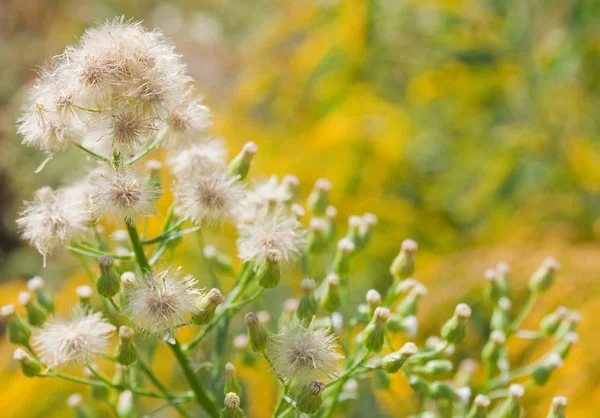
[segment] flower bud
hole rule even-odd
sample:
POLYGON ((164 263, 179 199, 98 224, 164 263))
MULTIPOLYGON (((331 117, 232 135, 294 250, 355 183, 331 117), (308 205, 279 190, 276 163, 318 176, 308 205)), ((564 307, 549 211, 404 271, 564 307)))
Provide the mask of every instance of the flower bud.
POLYGON ((429 387, 429 392, 430 396, 434 399, 446 399, 455 402, 459 402, 461 399, 457 391, 448 385, 440 381, 436 381, 431 383, 429 387))
POLYGON ((300 205, 296 203, 295 203, 290 206, 290 211, 293 216, 299 221, 306 215, 306 210, 300 205))
POLYGON ((258 150, 258 146, 253 142, 247 142, 243 147, 239 154, 233 158, 228 167, 229 173, 233 176, 239 176, 240 181, 241 180, 245 179, 249 171, 251 164, 252 159, 258 150))
POLYGON ((120 288, 120 279, 117 275, 114 269, 114 260, 111 256, 103 255, 98 258, 98 262, 100 269, 100 275, 96 282, 96 289, 100 295, 107 298, 111 298, 119 292, 120 288))
POLYGON ((421 284, 420 282, 413 278, 407 278, 396 285, 394 289, 394 295, 397 297, 401 295, 409 292, 416 286, 421 284))
POLYGON ((475 360, 468 358, 462 360, 459 364, 458 369, 454 377, 454 384, 457 386, 472 386, 472 379, 473 375, 477 370, 479 365, 475 360))
POLYGON ((391 314, 387 324, 387 329, 391 332, 401 332, 405 333, 409 337, 413 337, 417 334, 418 326, 418 321, 416 316, 403 317, 397 314, 391 314))
POLYGON ((494 303, 496 303, 503 296, 503 292, 501 288, 498 283, 496 270, 491 268, 484 271, 484 275, 485 281, 484 294, 486 299, 494 303))
POLYGON ((300 183, 297 177, 293 175, 289 174, 283 177, 280 187, 282 192, 282 195, 286 197, 283 200, 284 203, 289 204, 293 201, 298 191, 298 188, 300 183))
POLYGON ((424 366, 416 366, 413 368, 416 372, 430 376, 440 376, 450 372, 453 370, 453 364, 450 360, 444 359, 435 359, 427 362, 424 366))
POLYGON ((217 250, 214 246, 208 245, 203 250, 204 256, 212 265, 215 269, 219 271, 224 273, 228 273, 232 272, 233 265, 230 257, 222 252, 217 250))
POLYGON ((268 335, 266 331, 263 327, 255 313, 251 312, 245 315, 245 321, 247 328, 248 333, 249 343, 253 351, 262 353, 266 348, 268 340, 268 335))
POLYGON ((464 339, 466 331, 466 324, 471 315, 471 310, 469 306, 463 303, 461 303, 456 306, 454 314, 443 326, 441 330, 441 337, 448 342, 452 344, 460 344, 464 339))
POLYGON ((561 322, 559 326, 554 335, 554 338, 558 341, 563 340, 569 332, 574 332, 577 326, 581 320, 581 316, 578 312, 574 311, 569 311, 565 318, 561 322))
POLYGON ((370 309, 371 315, 372 315, 377 307, 381 306, 382 302, 382 299, 380 293, 374 289, 370 289, 366 294, 366 301, 370 309))
POLYGON ((21 345, 28 346, 31 335, 31 330, 28 324, 21 318, 16 313, 14 305, 11 304, 0 307, 0 317, 5 321, 8 337, 10 342, 16 345, 21 345))
POLYGON ((220 415, 220 418, 244 418, 244 414, 240 407, 240 399, 238 395, 233 392, 229 392, 225 397, 224 403, 224 407, 220 415))
POLYGON ((40 363, 24 350, 18 347, 14 352, 13 358, 18 361, 19 361, 23 374, 28 377, 32 377, 39 376, 40 374, 41 367, 40 363))
POLYGON ((91 307, 91 298, 93 294, 93 290, 90 286, 84 285, 76 287, 76 294, 79 300, 79 302, 82 306, 87 308, 91 307))
POLYGON ((324 218, 314 217, 309 220, 309 228, 307 237, 308 247, 308 251, 313 254, 319 254, 323 252, 327 247, 328 243, 327 234, 328 223, 324 218))
POLYGON ((390 272, 397 282, 399 282, 408 278, 414 273, 414 261, 416 250, 418 249, 418 245, 413 239, 407 239, 402 242, 401 250, 393 261, 390 268, 390 272))
POLYGON ((297 311, 299 304, 299 300, 297 299, 291 298, 284 301, 283 310, 280 317, 278 322, 279 326, 288 324, 295 319, 297 311))
POLYGON ((333 271, 341 277, 344 277, 348 275, 350 268, 350 259, 351 255, 355 249, 355 245, 349 238, 343 238, 337 242, 337 248, 332 265, 333 267, 333 271))
POLYGON ((474 400, 473 405, 467 417, 468 418, 486 418, 487 416, 489 407, 491 403, 490 399, 484 395, 477 395, 474 400))
POLYGON ((119 329, 119 343, 117 347, 115 357, 118 363, 122 365, 127 366, 132 364, 136 361, 137 357, 137 350, 135 344, 133 340, 134 335, 134 331, 130 328, 126 326, 121 326, 119 329))
POLYGON ((82 395, 78 393, 73 393, 67 400, 67 404, 70 408, 74 409, 76 418, 91 418, 95 417, 94 411, 87 405, 83 401, 82 395))
POLYGON ((325 388, 324 382, 320 380, 314 380, 309 385, 305 385, 301 388, 296 400, 298 410, 303 413, 310 414, 315 414, 320 410, 322 403, 322 393, 325 388))
POLYGON ((117 400, 116 408, 117 416, 120 418, 135 418, 135 405, 133 399, 133 395, 131 391, 127 390, 120 393, 117 400))
POLYGON ((332 187, 331 183, 328 179, 321 178, 316 181, 313 189, 310 194, 308 198, 307 206, 311 213, 316 216, 320 216, 325 215, 326 210, 329 204, 329 193, 332 187))
POLYGON ((242 362, 245 366, 251 367, 255 365, 257 360, 257 356, 249 347, 249 339, 248 335, 244 333, 235 336, 232 341, 232 346, 239 352, 240 358, 242 362))
POLYGON ((327 206, 325 213, 325 218, 327 223, 327 227, 325 235, 326 235, 326 240, 328 243, 331 242, 335 235, 336 234, 335 219, 337 216, 337 209, 333 206, 327 206))
POLYGON ((398 372, 403 366, 407 359, 414 355, 417 351, 417 347, 414 343, 408 342, 399 350, 383 357, 381 364, 382 368, 388 373, 392 374, 398 372))
POLYGON ((552 284, 556 271, 560 268, 560 264, 555 259, 550 257, 545 260, 541 267, 537 269, 530 278, 528 284, 531 291, 535 293, 540 293, 544 292, 549 289, 552 284))
POLYGON ((201 325, 206 324, 213 318, 216 310, 219 305, 223 302, 224 298, 222 294, 218 288, 214 288, 200 298, 197 303, 197 310, 192 317, 192 322, 197 325, 201 325))
POLYGON ((280 268, 281 252, 275 249, 270 249, 267 253, 265 262, 259 266, 256 275, 260 286, 267 289, 276 287, 279 283, 281 275, 280 274, 280 268))
POLYGON ((364 245, 363 239, 364 235, 364 230, 366 227, 365 223, 362 217, 354 215, 348 218, 348 231, 345 238, 351 241, 354 245, 352 252, 356 253, 363 249, 364 245))
POLYGON ((427 396, 429 395, 429 385, 426 380, 414 374, 411 374, 409 378, 409 384, 412 389, 418 394, 420 395, 427 396))
POLYGON ((378 220, 377 216, 371 213, 365 213, 362 217, 363 224, 363 228, 359 229, 359 236, 362 247, 366 246, 370 240, 372 233, 373 229, 377 224, 378 220))
POLYGON ((569 312, 567 308, 563 306, 559 306, 555 311, 545 316, 540 322, 540 332, 544 335, 549 336, 554 335, 558 328, 561 322, 567 317, 569 312))
POLYGON ((371 321, 359 336, 359 340, 364 343, 368 350, 374 352, 378 352, 383 347, 387 323, 390 313, 389 309, 382 307, 376 308, 371 321))
POLYGON ((55 304, 53 296, 51 292, 46 288, 44 280, 40 276, 36 276, 29 280, 27 284, 28 290, 32 292, 35 292, 38 303, 48 312, 53 313, 55 308, 55 304))
POLYGON ((505 335, 501 330, 496 330, 491 333, 488 342, 484 346, 482 350, 482 358, 485 363, 486 367, 488 371, 488 377, 494 374, 497 369, 499 360, 503 350, 502 350, 506 341, 505 335))
POLYGON ((498 301, 497 305, 494 309, 491 319, 490 323, 492 330, 499 330, 504 331, 509 327, 510 323, 510 312, 512 307, 512 303, 509 298, 505 297, 501 297, 498 301))
MULTIPOLYGON (((110 391, 107 385, 91 385, 91 391, 92 395, 96 400, 103 401, 107 400, 110 394, 110 391)), ((84 371, 85 376, 89 379, 97 382, 101 382, 100 381, 92 370, 96 371, 96 365, 90 364, 84 371)))
POLYGON ((499 262, 496 267, 496 281, 499 287, 500 291, 500 297, 507 297, 509 293, 509 284, 510 266, 504 262, 499 262))
POLYGON ((542 386, 546 384, 552 372, 563 365, 563 361, 561 357, 558 353, 552 353, 539 365, 534 369, 531 376, 534 383, 539 386, 542 386))
POLYGON ((555 350, 561 357, 564 360, 570 351, 573 345, 574 344, 579 341, 579 335, 575 332, 568 332, 562 340, 557 343, 555 350))
POLYGON ((315 300, 314 292, 316 285, 314 280, 306 278, 301 281, 300 285, 302 289, 303 293, 300 299, 297 311, 296 313, 299 320, 304 323, 310 323, 314 315, 316 315, 318 308, 318 304, 316 298, 315 300))
POLYGON ((518 384, 512 384, 509 388, 509 396, 500 407, 497 416, 499 418, 519 418, 521 415, 521 411, 520 400, 524 394, 524 387, 518 384))
POLYGON ((27 318, 30 325, 37 327, 41 327, 46 320, 48 313, 37 301, 33 300, 30 293, 26 291, 19 293, 18 297, 19 303, 25 307, 27 314, 27 318))
POLYGON ((340 279, 338 275, 334 273, 332 273, 327 276, 326 281, 326 287, 320 299, 320 304, 323 309, 330 313, 335 311, 339 309, 341 302, 340 290, 339 289, 340 283, 340 279))
POLYGON ((243 393, 240 385, 237 379, 235 366, 229 362, 225 365, 225 382, 224 389, 225 395, 232 392, 237 394, 239 397, 243 393))
POLYGON ((418 283, 412 288, 407 296, 397 305, 396 309, 396 313, 403 317, 413 316, 416 315, 418 303, 421 297, 427 295, 427 289, 423 284, 418 283))
POLYGON ((546 418, 566 418, 565 412, 567 404, 567 398, 562 396, 558 396, 553 398, 550 410, 546 418))

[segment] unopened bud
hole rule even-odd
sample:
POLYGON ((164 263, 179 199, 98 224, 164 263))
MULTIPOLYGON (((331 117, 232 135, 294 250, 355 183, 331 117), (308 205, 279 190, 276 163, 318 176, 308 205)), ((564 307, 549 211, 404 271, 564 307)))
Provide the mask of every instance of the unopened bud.
POLYGON ((348 218, 348 231, 345 238, 349 240, 354 244, 353 253, 356 253, 363 249, 364 245, 363 239, 364 233, 366 226, 363 218, 359 216, 353 215, 348 218))
POLYGON ((284 197, 283 202, 287 204, 291 203, 297 193, 300 182, 296 176, 288 174, 283 177, 280 187, 282 191, 284 197))
POLYGON ((310 323, 314 315, 316 315, 318 308, 318 303, 314 296, 314 292, 316 285, 315 281, 311 279, 306 278, 301 281, 300 285, 302 289, 302 296, 301 296, 296 314, 299 320, 304 323, 310 323))
POLYGON ((474 374, 478 368, 479 364, 475 360, 468 358, 462 360, 459 364, 458 369, 454 377, 454 384, 457 386, 472 386, 472 378, 474 374))
POLYGON ((418 245, 413 239, 407 239, 403 241, 400 252, 393 261, 390 268, 390 272, 397 282, 399 282, 408 278, 414 273, 414 262, 416 250, 418 249, 418 245))
POLYGON ((233 265, 230 257, 224 253, 218 250, 213 246, 207 245, 203 251, 204 256, 212 265, 216 270, 226 273, 230 273, 232 271, 233 265))
POLYGON ((560 323, 566 318, 569 312, 567 308, 563 306, 559 306, 555 311, 545 316, 540 322, 540 330, 542 334, 548 336, 552 335, 556 332, 559 327, 560 323))
POLYGON ((242 393, 241 387, 237 379, 237 375, 235 366, 231 363, 228 362, 225 366, 225 378, 224 393, 225 395, 232 392, 237 394, 240 397, 242 393))
POLYGON ((308 252, 315 254, 319 254, 324 251, 327 247, 328 243, 328 222, 326 219, 318 217, 314 217, 310 219, 307 239, 308 245, 308 252))
POLYGON ((20 348, 17 348, 14 353, 13 358, 18 361, 19 361, 23 374, 28 377, 32 377, 39 376, 41 368, 41 366, 37 360, 32 357, 29 353, 20 348))
POLYGON ((471 315, 471 310, 469 306, 463 303, 461 303, 456 306, 454 314, 443 326, 440 334, 443 339, 452 344, 460 344, 464 339, 466 332, 466 324, 471 315))
POLYGON ((383 357, 381 364, 382 368, 387 372, 392 374, 398 372, 403 366, 407 359, 414 355, 417 351, 417 346, 413 343, 407 343, 399 350, 383 357))
POLYGON ((76 289, 76 294, 78 298, 81 305, 85 307, 90 307, 91 305, 91 298, 93 294, 93 290, 90 286, 86 285, 81 285, 83 286, 78 286, 76 289))
POLYGON ((380 294, 377 290, 373 289, 370 289, 366 294, 366 301, 373 311, 382 304, 382 299, 380 294))
POLYGON ((99 294, 107 298, 111 298, 119 292, 120 288, 120 280, 114 269, 114 260, 111 256, 103 255, 98 258, 98 262, 100 269, 100 275, 96 282, 96 288, 99 294))
POLYGON ((567 404, 567 398, 563 396, 558 396, 553 398, 550 410, 546 418, 566 418, 565 412, 567 404))
POLYGON ((245 314, 245 321, 248 333, 249 343, 253 351, 258 352, 263 352, 266 348, 268 340, 268 335, 266 331, 260 322, 257 315, 252 312, 245 314))
POLYGON ((414 369, 416 372, 424 374, 430 376, 440 376, 448 373, 453 370, 453 364, 450 360, 444 359, 435 359, 427 362, 424 366, 415 366, 414 369))
POLYGON ((477 395, 474 400, 473 405, 467 417, 468 418, 486 418, 488 413, 489 408, 491 403, 490 399, 484 395, 477 395))
POLYGON ((309 384, 302 387, 296 401, 297 405, 297 409, 301 412, 308 414, 314 414, 318 412, 322 405, 322 393, 325 388, 324 382, 320 380, 314 380, 309 384))
POLYGON ((427 288, 423 285, 419 283, 414 286, 410 291, 408 295, 397 305, 396 309, 396 313, 403 317, 412 316, 416 315, 417 311, 418 303, 421 297, 427 295, 427 288))
POLYGON ((224 298, 222 294, 219 289, 214 288, 200 298, 197 304, 197 310, 192 317, 192 321, 194 324, 201 325, 206 324, 214 317, 217 307, 223 302, 224 298))
POLYGON ((565 318, 561 322, 559 326, 554 335, 554 338, 558 341, 563 340, 568 333, 575 331, 582 318, 578 312, 574 311, 569 311, 565 318))
POLYGON ((234 392, 230 392, 225 396, 224 403, 224 407, 220 415, 220 418, 244 418, 244 414, 240 407, 240 399, 238 395, 234 392))
POLYGON ((552 372, 563 365, 563 361, 561 357, 558 353, 552 353, 538 366, 534 369, 531 375, 534 383, 539 386, 542 386, 546 384, 552 372))
POLYGON ((429 393, 433 399, 444 399, 449 400, 455 402, 459 402, 461 399, 457 391, 450 386, 440 381, 434 381, 429 387, 429 393))
POLYGON ((27 314, 27 318, 30 325, 37 327, 41 327, 46 320, 48 313, 38 302, 34 300, 29 292, 25 291, 19 293, 18 297, 19 303, 25 307, 27 314))
POLYGON ((266 261, 261 265, 259 267, 256 274, 259 284, 264 288, 273 288, 277 286, 280 280, 281 275, 280 272, 280 268, 281 252, 275 249, 272 249, 267 251, 266 261))
POLYGON ((321 178, 316 181, 314 187, 309 196, 307 204, 308 208, 313 215, 320 216, 325 215, 326 210, 329 204, 329 193, 332 187, 331 183, 328 179, 321 178))
POLYGON ((46 288, 44 280, 40 276, 36 276, 29 280, 27 284, 28 290, 35 293, 38 302, 48 313, 53 313, 55 308, 55 304, 54 299, 51 292, 46 288))
POLYGON ((579 341, 579 335, 575 332, 568 332, 562 340, 557 343, 555 350, 561 357, 564 360, 570 351, 573 345, 574 344, 579 341))
POLYGON ((341 302, 341 297, 339 288, 340 284, 340 279, 338 275, 334 273, 332 273, 327 276, 326 281, 326 287, 320 299, 320 304, 323 309, 330 313, 335 311, 339 309, 341 302))
POLYGON ((413 337, 417 334, 418 326, 418 321, 416 316, 412 315, 407 317, 403 317, 397 313, 393 313, 388 320, 387 327, 389 331, 394 332, 403 332, 409 337, 413 337))
POLYGON ((10 342, 16 345, 21 345, 28 346, 31 335, 31 330, 28 324, 21 317, 17 315, 14 305, 11 304, 0 307, 0 317, 5 321, 8 337, 10 342))
POLYGON ((375 308, 375 310, 371 321, 359 336, 359 338, 365 345, 368 350, 374 352, 378 352, 383 347, 387 323, 390 316, 390 312, 389 309, 382 307, 375 308))
POLYGON ((134 331, 130 328, 126 326, 121 326, 119 329, 119 343, 117 347, 115 357, 118 363, 122 365, 127 366, 132 364, 136 361, 137 357, 137 350, 135 344, 133 340, 134 335, 134 331))
POLYGON ((509 396, 500 407, 498 414, 497 413, 498 418, 519 418, 521 415, 521 411, 520 400, 524 394, 524 387, 518 384, 512 384, 509 388, 509 396))
POLYGON ((529 287, 532 292, 536 293, 540 293, 544 292, 549 289, 553 282, 556 271, 560 268, 560 264, 555 259, 550 257, 546 259, 540 268, 533 273, 529 280, 529 287))
POLYGON ((135 416, 135 405, 133 399, 133 395, 131 391, 125 390, 119 394, 117 401, 116 408, 117 416, 127 418, 135 416))
POLYGON ((241 180, 245 179, 249 171, 251 164, 252 159, 258 150, 258 146, 253 142, 247 142, 243 147, 239 154, 233 158, 228 167, 229 173, 233 176, 239 176, 240 181, 241 180))
POLYGON ((349 272, 350 268, 350 259, 351 255, 355 249, 355 245, 349 238, 343 238, 337 242, 337 250, 334 257, 333 263, 333 268, 334 272, 343 277, 347 276, 349 272))
POLYGON ((506 330, 510 324, 510 313, 512 306, 510 299, 506 297, 501 297, 498 301, 497 305, 494 309, 490 322, 491 328, 494 330, 506 330))
POLYGON ((502 353, 502 349, 506 341, 505 335, 501 330, 496 330, 491 333, 488 342, 484 346, 482 350, 482 358, 485 362, 489 375, 493 374, 497 369, 498 361, 502 353))

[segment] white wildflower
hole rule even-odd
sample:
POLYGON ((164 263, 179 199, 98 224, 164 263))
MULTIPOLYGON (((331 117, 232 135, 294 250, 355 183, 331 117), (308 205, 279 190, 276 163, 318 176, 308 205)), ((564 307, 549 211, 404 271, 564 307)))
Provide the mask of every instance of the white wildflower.
POLYGON ((109 338, 116 328, 105 319, 100 312, 91 313, 83 309, 79 308, 74 310, 71 318, 67 320, 54 318, 49 321, 34 342, 34 347, 38 350, 41 360, 50 367, 54 367, 72 363, 79 363, 84 364, 90 362, 95 355, 106 352, 109 338))
POLYGON ((25 203, 26 207, 17 220, 17 224, 22 232, 22 236, 43 255, 44 259, 58 247, 64 245, 84 232, 88 221, 87 208, 84 202, 69 198, 70 190, 66 189, 54 191, 51 187, 43 187, 36 192, 33 200, 25 203))
POLYGON ((211 117, 209 108, 201 103, 201 98, 193 95, 194 91, 190 89, 182 100, 180 104, 170 110, 166 117, 166 122, 160 135, 166 135, 165 140, 163 144, 169 146, 175 146, 195 143, 201 135, 209 129, 212 125, 211 117))
POLYGON ((186 316, 194 314, 197 310, 197 301, 202 296, 198 289, 196 280, 190 275, 179 277, 179 271, 173 272, 165 270, 145 274, 143 277, 135 279, 127 289, 125 294, 127 303, 124 312, 139 329, 149 334, 175 333, 178 325, 187 321, 186 316))
POLYGON ((238 255, 242 260, 254 262, 256 266, 263 264, 266 260, 270 251, 277 250, 281 255, 283 261, 292 262, 296 260, 306 246, 306 242, 305 238, 306 232, 296 218, 288 215, 281 211, 271 212, 258 217, 249 223, 238 224, 239 237, 237 241, 238 251, 238 255))
POLYGON ((253 211, 250 219, 260 213, 263 208, 278 208, 288 203, 293 199, 295 187, 297 187, 298 182, 296 177, 287 175, 281 183, 275 175, 271 177, 255 186, 248 194, 248 198, 246 204, 249 210, 253 211))
POLYGON ((209 175, 222 170, 226 167, 227 155, 227 151, 223 140, 219 138, 207 136, 202 138, 202 140, 183 150, 178 149, 169 155, 167 162, 174 176, 179 179, 190 177, 209 175))
POLYGON ((223 171, 208 175, 181 179, 175 185, 174 190, 175 200, 181 211, 182 216, 199 225, 203 221, 214 223, 228 219, 235 220, 239 214, 241 202, 245 199, 245 190, 243 184, 239 182, 238 177, 230 175, 223 171))
POLYGON ((278 334, 270 337, 267 348, 267 353, 272 360, 275 372, 284 377, 288 384, 292 382, 302 384, 307 384, 316 379, 331 378, 338 375, 338 361, 344 357, 338 353, 338 346, 336 342, 336 336, 331 333, 329 329, 315 329, 311 327, 306 328, 298 324, 284 329, 278 334))
POLYGON ((156 184, 148 181, 129 169, 120 168, 116 170, 110 169, 104 170, 91 178, 90 206, 92 217, 97 220, 108 214, 115 218, 132 220, 139 216, 155 213, 155 205, 160 192, 156 184))

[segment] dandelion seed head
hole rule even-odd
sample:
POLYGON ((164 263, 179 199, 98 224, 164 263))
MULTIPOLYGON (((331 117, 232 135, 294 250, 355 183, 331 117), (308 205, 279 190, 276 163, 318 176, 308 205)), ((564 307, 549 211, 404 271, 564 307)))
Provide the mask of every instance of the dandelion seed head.
POLYGON ((177 149, 168 156, 167 162, 173 175, 178 179, 200 176, 210 175, 225 169, 227 157, 227 151, 223 140, 217 137, 205 136, 202 140, 182 150, 177 149))

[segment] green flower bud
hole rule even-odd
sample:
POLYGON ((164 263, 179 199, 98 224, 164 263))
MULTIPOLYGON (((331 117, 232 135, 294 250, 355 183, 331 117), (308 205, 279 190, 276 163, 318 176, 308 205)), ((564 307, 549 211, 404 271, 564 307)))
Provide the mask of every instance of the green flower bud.
POLYGON ((325 233, 326 240, 329 244, 332 241, 336 234, 335 219, 337 216, 337 209, 333 206, 328 206, 325 212, 325 216, 327 223, 327 227, 325 233))
POLYGON ((392 374, 398 372, 403 366, 407 360, 417 352, 417 346, 413 343, 409 342, 404 345, 401 349, 393 353, 387 355, 382 358, 381 364, 382 368, 388 373, 392 374))
POLYGON ((409 337, 413 337, 416 335, 418 327, 418 321, 416 316, 403 317, 397 314, 392 314, 388 320, 387 327, 388 331, 393 332, 401 332, 405 333, 409 337))
POLYGON ((283 305, 283 310, 278 322, 280 327, 288 324, 295 319, 297 311, 299 304, 299 299, 290 298, 285 301, 283 305))
POLYGON ((224 298, 222 294, 219 289, 214 288, 200 298, 197 304, 197 309, 196 313, 192 317, 192 322, 197 325, 201 325, 206 324, 214 317, 217 307, 223 302, 224 298))
POLYGON ((418 303, 421 297, 427 295, 427 289, 423 284, 418 283, 412 288, 407 296, 397 305, 396 309, 396 313, 403 317, 414 316, 417 312, 418 303))
POLYGON ((569 311, 566 307, 560 306, 553 312, 545 316, 540 322, 540 331, 543 335, 550 336, 555 334, 560 325, 561 321, 567 318, 569 311))
POLYGON ((540 293, 544 292, 550 288, 554 279, 555 272, 560 268, 560 264, 555 259, 550 257, 545 260, 541 267, 537 270, 533 274, 530 278, 528 284, 531 291, 535 293, 540 293))
POLYGON ((119 329, 119 343, 117 347, 115 357, 118 363, 122 365, 127 366, 132 364, 136 362, 137 356, 137 350, 135 344, 133 340, 134 335, 134 331, 130 328, 126 326, 121 326, 119 329))
POLYGON ((84 285, 76 287, 76 294, 79 300, 80 305, 83 307, 87 308, 91 308, 91 298, 93 294, 93 290, 90 286, 84 285))
POLYGON ((19 361, 23 374, 28 377, 34 377, 40 375, 41 366, 39 362, 28 353, 21 348, 17 348, 14 353, 13 358, 18 361, 19 361))
POLYGON ((320 410, 322 403, 322 393, 325 388, 324 382, 320 380, 313 380, 310 384, 302 386, 296 400, 297 405, 297 409, 301 412, 308 414, 315 414, 320 410))
POLYGON ((221 411, 220 418, 244 418, 244 414, 240 407, 240 399, 238 395, 233 392, 229 392, 225 397, 223 410, 221 411))
POLYGON ((524 387, 518 384, 512 384, 509 388, 509 396, 500 407, 498 412, 496 416, 499 418, 519 418, 521 415, 521 411, 520 400, 524 394, 524 387))
POLYGON ((239 154, 233 158, 228 167, 229 173, 234 176, 239 176, 240 180, 245 179, 249 171, 252 159, 258 150, 258 146, 253 142, 247 142, 243 147, 239 154))
POLYGON ((103 255, 98 258, 98 262, 100 269, 100 275, 96 282, 96 289, 100 295, 107 298, 111 298, 119 292, 120 288, 120 279, 117 275, 114 269, 114 260, 111 256, 103 255))
POLYGON ((31 335, 31 330, 28 324, 16 314, 14 305, 11 304, 0 307, 0 317, 5 321, 8 337, 10 342, 16 345, 21 345, 28 346, 31 335))
POLYGON ((204 256, 212 265, 215 269, 221 272, 226 273, 231 273, 233 267, 232 263, 231 258, 222 252, 218 251, 214 246, 207 245, 203 251, 204 256))
POLYGON ((460 344, 464 339, 466 331, 466 324, 471 315, 471 310, 469 306, 463 303, 461 303, 456 306, 454 314, 443 326, 441 330, 441 337, 448 342, 452 344, 460 344))
POLYGON ((558 396, 553 398, 550 410, 546 418, 566 418, 565 412, 567 404, 567 398, 562 396, 558 396))
POLYGON ((502 350, 506 341, 505 335, 502 331, 496 330, 491 333, 488 342, 484 346, 482 350, 482 358, 485 362, 486 366, 489 370, 490 375, 496 371, 497 367, 498 361, 502 353, 502 350))
POLYGON ((457 387, 472 386, 472 379, 473 375, 477 369, 478 365, 477 361, 467 358, 462 360, 459 364, 458 369, 454 377, 454 385, 457 387))
POLYGON ((362 217, 354 215, 349 217, 348 222, 348 231, 345 238, 351 241, 354 246, 352 252, 356 253, 364 248, 363 236, 364 238, 364 230, 366 227, 365 223, 362 217))
POLYGON ((224 394, 226 395, 231 392, 235 393, 240 397, 242 393, 242 389, 237 379, 235 366, 229 362, 225 366, 225 377, 224 394))
POLYGON ((310 219, 307 239, 308 245, 308 251, 313 254, 319 254, 326 250, 328 244, 327 235, 328 222, 324 218, 314 217, 310 219))
POLYGON ((371 317, 374 313, 375 309, 380 306, 381 306, 382 302, 381 294, 374 289, 370 289, 366 294, 366 301, 370 311, 370 315, 371 317))
POLYGON ((90 409, 90 407, 83 403, 83 397, 78 393, 73 393, 67 400, 67 404, 70 408, 74 409, 76 418, 91 418, 95 417, 94 411, 90 409))
POLYGON ((258 357, 249 347, 249 336, 245 333, 243 334, 239 334, 234 337, 232 341, 232 345, 237 352, 241 361, 245 366, 252 367, 257 363, 258 357))
POLYGON ((316 181, 313 189, 309 195, 307 205, 309 210, 312 214, 316 216, 320 216, 325 215, 326 210, 329 204, 329 193, 332 186, 330 181, 326 179, 321 178, 316 181))
POLYGON ((361 244, 363 247, 367 245, 371 238, 372 231, 377 224, 378 220, 377 216, 371 213, 365 213, 362 217, 364 227, 359 229, 359 236, 361 244))
POLYGON ((561 357, 561 358, 565 359, 574 344, 579 341, 579 335, 575 332, 569 332, 556 346, 555 350, 561 357))
POLYGON ((355 249, 355 245, 349 238, 343 238, 337 242, 337 249, 332 263, 333 271, 341 277, 346 277, 350 270, 350 259, 351 255, 355 249))
POLYGON ((393 261, 390 268, 390 272, 397 282, 399 282, 408 278, 414 273, 414 261, 416 250, 418 249, 418 245, 413 239, 407 239, 402 242, 401 250, 393 261))
POLYGON ((327 276, 326 281, 326 287, 320 299, 320 304, 323 309, 330 313, 338 310, 341 304, 341 298, 339 289, 340 283, 340 279, 338 275, 334 273, 332 273, 327 276))
POLYGON ((474 400, 473 405, 469 413, 466 418, 486 418, 488 414, 488 410, 491 403, 490 399, 483 395, 477 395, 474 400))
POLYGON ((247 328, 249 343, 253 351, 262 353, 266 348, 268 340, 268 335, 259 320, 258 316, 255 313, 251 312, 245 315, 245 321, 247 328))
POLYGON ((131 391, 127 390, 120 393, 117 401, 116 408, 117 416, 120 418, 134 418, 136 415, 135 409, 135 405, 133 399, 133 395, 131 391))
POLYGON ((539 386, 542 386, 546 384, 552 372, 563 365, 563 361, 561 357, 558 353, 552 353, 538 366, 534 369, 531 376, 534 383, 539 386))
POLYGON ((281 275, 280 272, 280 268, 281 252, 275 249, 272 249, 267 252, 266 262, 259 266, 256 274, 258 279, 259 285, 267 289, 276 287, 279 283, 281 275))
POLYGON ((421 284, 420 282, 413 278, 407 278, 396 285, 394 289, 394 296, 396 297, 400 296, 409 292, 416 286, 421 284))
POLYGON ((40 327, 43 325, 47 318, 48 313, 37 301, 33 300, 31 294, 26 291, 19 293, 18 297, 19 303, 25 307, 27 313, 27 317, 29 324, 36 327, 40 327))
POLYGON ((300 299, 297 311, 296 313, 299 320, 303 323, 307 324, 311 321, 313 316, 316 315, 318 308, 318 303, 314 296, 314 292, 316 285, 314 280, 306 278, 301 281, 301 286, 303 293, 300 299))
POLYGON ((509 327, 511 321, 510 317, 510 313, 512 306, 512 302, 506 297, 501 297, 498 301, 498 303, 493 312, 490 323, 492 329, 504 331, 509 327))
POLYGON ((298 191, 299 183, 298 177, 289 174, 284 176, 279 187, 281 191, 283 196, 284 196, 283 201, 286 204, 290 204, 294 199, 298 191))
POLYGON ((53 313, 55 309, 55 304, 53 296, 51 292, 47 289, 46 289, 44 280, 41 277, 37 276, 29 280, 27 284, 28 290, 35 293, 38 302, 48 313, 53 313))
POLYGON ((416 372, 430 376, 438 376, 446 374, 453 370, 453 364, 450 360, 442 359, 437 359, 429 361, 424 365, 422 366, 416 366, 412 369, 416 372))
POLYGON ((566 317, 560 324, 554 335, 554 338, 559 341, 563 340, 569 332, 573 332, 581 320, 581 316, 578 312, 574 311, 569 311, 566 317))
POLYGON ((448 385, 444 383, 439 381, 434 381, 436 382, 431 383, 429 387, 429 393, 433 399, 445 399, 450 400, 454 402, 459 402, 461 399, 457 391, 448 385))
POLYGON ((409 376, 409 384, 412 389, 417 393, 425 396, 429 395, 429 385, 426 380, 414 374, 409 376))
POLYGON ((365 344, 368 350, 374 352, 378 352, 383 347, 387 323, 390 313, 389 309, 382 307, 377 307, 374 313, 371 321, 359 336, 359 341, 365 344))

